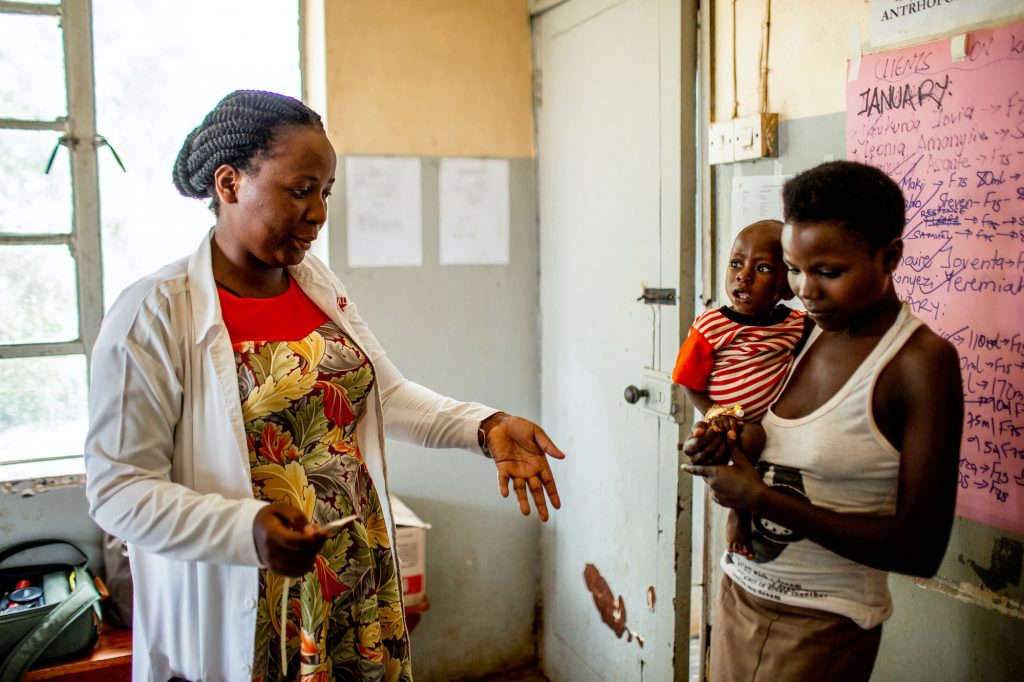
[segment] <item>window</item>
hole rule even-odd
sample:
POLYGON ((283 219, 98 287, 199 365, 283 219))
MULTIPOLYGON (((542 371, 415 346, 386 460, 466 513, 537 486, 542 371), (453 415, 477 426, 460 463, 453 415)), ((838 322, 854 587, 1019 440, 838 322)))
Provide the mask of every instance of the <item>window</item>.
POLYGON ((191 254, 215 220, 203 203, 178 196, 170 180, 172 163, 186 135, 224 94, 239 88, 266 89, 300 97, 298 1, 250 0, 242 6, 228 0, 181 0, 171 3, 142 0, 64 0, 60 2, 0 2, 0 479, 12 480, 81 472, 81 450, 86 431, 88 358, 104 313, 125 286, 173 259, 191 254))

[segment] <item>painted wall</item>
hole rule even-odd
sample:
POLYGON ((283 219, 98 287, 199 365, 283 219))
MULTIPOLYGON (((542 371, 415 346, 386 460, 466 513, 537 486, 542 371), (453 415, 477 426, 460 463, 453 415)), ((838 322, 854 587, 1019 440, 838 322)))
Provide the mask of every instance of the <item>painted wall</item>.
MULTIPOLYGON (((538 294, 535 170, 532 160, 512 160, 510 169, 511 245, 509 266, 442 266, 438 264, 438 158, 424 158, 422 185, 424 232, 424 266, 411 268, 348 268, 345 256, 344 196, 332 205, 332 264, 365 318, 393 361, 407 377, 446 395, 482 402, 535 420, 539 419, 538 294)), ((536 516, 522 518, 514 502, 499 497, 493 462, 462 451, 425 450, 399 443, 388 443, 389 477, 393 491, 433 528, 427 531, 426 591, 432 605, 412 635, 416 680, 453 680, 527 664, 535 658, 534 627, 539 590, 539 523, 536 516)), ((338 187, 344 187, 344 168, 339 168, 338 187)))
MULTIPOLYGON (((1017 643, 1024 640, 1024 606, 1019 549, 1024 538, 957 517, 947 553, 935 579, 917 580, 895 575, 889 578, 896 611, 883 630, 883 640, 873 679, 996 680, 1015 679, 1024 660, 1024 652, 1017 643), (1017 561, 1005 562, 1002 549, 1018 547, 1017 561)), ((845 64, 850 55, 850 24, 856 24, 860 35, 866 35, 866 4, 860 0, 835 0, 828 5, 828 22, 821 19, 822 4, 813 0, 775 0, 772 4, 768 76, 768 110, 780 114, 780 157, 712 167, 715 186, 715 228, 718 235, 715 266, 720 274, 728 255, 730 191, 734 175, 792 174, 829 159, 845 159, 845 64)), ((756 113, 759 99, 758 59, 765 3, 758 0, 737 0, 735 29, 737 88, 732 88, 732 2, 717 2, 714 7, 713 120, 726 120, 731 116, 735 91, 739 116, 756 113)), ((716 508, 712 515, 711 556, 716 562, 723 549, 724 515, 716 508)), ((726 300, 719 275, 713 306, 726 300)), ((717 593, 717 579, 711 579, 712 590, 717 593)))
MULTIPOLYGON (((0 494, 0 547, 24 541, 45 538, 67 539, 81 546, 89 554, 90 565, 99 572, 102 565, 102 532, 92 521, 88 515, 88 506, 83 487, 78 484, 67 487, 54 489, 25 496, 18 492, 0 494)), ((11 559, 10 566, 31 562, 34 555, 26 554, 16 559, 11 559)), ((25 487, 20 485, 19 490, 25 487)))
POLYGON ((737 0, 733 2, 720 0, 712 3, 713 51, 712 58, 712 121, 729 120, 735 110, 740 117, 758 113, 762 66, 760 57, 764 41, 766 10, 770 5, 770 25, 768 34, 767 93, 767 111, 780 113, 780 118, 801 118, 840 111, 845 108, 844 76, 849 52, 849 27, 851 23, 859 24, 865 16, 865 0, 831 0, 826 4, 812 0, 737 0))
POLYGON ((327 108, 331 118, 342 124, 329 131, 339 153, 528 157, 534 156, 531 53, 526 0, 346 0, 323 2, 324 24, 327 28, 326 55, 327 108))
MULTIPOLYGON (((329 133, 340 154, 404 155, 422 157, 424 266, 415 268, 350 269, 345 256, 345 197, 338 191, 331 218, 331 263, 396 364, 409 377, 440 392, 486 403, 534 419, 539 418, 539 385, 535 184, 533 162, 532 81, 528 18, 524 2, 513 0, 480 3, 469 0, 440 0, 428 4, 411 0, 348 0, 344 2, 306 2, 312 15, 323 18, 323 34, 306 32, 307 49, 315 63, 320 48, 323 67, 308 90, 324 103, 329 133), (438 160, 440 156, 510 157, 511 258, 508 266, 438 266, 438 160)), ((432 605, 412 635, 417 680, 451 680, 523 665, 535 659, 534 627, 539 591, 539 537, 536 518, 523 519, 511 502, 498 497, 493 464, 465 453, 428 451, 391 443, 388 462, 393 491, 434 527, 427 532, 427 592, 432 605)), ((344 187, 343 156, 336 187, 344 187)))
MULTIPOLYGON (((539 419, 538 274, 529 18, 523 0, 346 0, 342 2, 305 0, 311 21, 305 39, 308 62, 324 64, 314 72, 306 90, 324 106, 328 131, 340 155, 330 226, 330 262, 392 359, 408 377, 444 394, 485 403, 535 420, 539 419), (348 268, 346 256, 344 158, 346 154, 419 156, 422 160, 424 266, 412 268, 348 268), (498 157, 510 159, 511 263, 504 266, 439 266, 438 261, 438 163, 442 156, 498 157)), ((534 515, 524 520, 515 504, 499 496, 492 462, 463 452, 424 450, 392 442, 388 451, 391 490, 433 527, 427 531, 426 591, 432 605, 411 636, 417 680, 455 680, 525 665, 536 659, 534 630, 539 594, 539 523, 534 515)))

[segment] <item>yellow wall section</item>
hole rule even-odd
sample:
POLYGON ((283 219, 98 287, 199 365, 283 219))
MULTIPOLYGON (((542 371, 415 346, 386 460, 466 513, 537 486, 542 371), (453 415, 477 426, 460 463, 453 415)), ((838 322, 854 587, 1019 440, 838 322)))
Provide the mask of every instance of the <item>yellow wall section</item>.
POLYGON ((525 0, 339 0, 325 2, 327 120, 330 136, 340 154, 511 157, 534 157, 530 23, 525 0))
MULTIPOLYGON (((768 112, 777 112, 782 120, 836 113, 845 110, 846 63, 850 56, 849 26, 855 23, 864 28, 867 16, 865 0, 771 0, 768 72, 768 112)), ((714 98, 712 110, 712 121, 730 120, 733 110, 733 11, 735 15, 737 116, 758 114, 760 71, 759 62, 765 13, 770 0, 717 0, 713 5, 714 49, 712 73, 714 98)))

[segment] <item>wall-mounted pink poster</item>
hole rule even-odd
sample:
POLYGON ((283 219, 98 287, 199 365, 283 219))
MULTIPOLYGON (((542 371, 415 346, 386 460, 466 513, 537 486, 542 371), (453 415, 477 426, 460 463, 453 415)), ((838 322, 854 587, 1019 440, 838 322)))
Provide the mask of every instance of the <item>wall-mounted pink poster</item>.
POLYGON ((966 40, 948 39, 863 57, 847 85, 847 158, 881 167, 902 186, 907 206, 904 258, 894 277, 899 295, 933 330, 952 341, 959 351, 965 395, 965 421, 959 472, 958 515, 1024 535, 1024 22, 995 29, 970 32, 966 40))

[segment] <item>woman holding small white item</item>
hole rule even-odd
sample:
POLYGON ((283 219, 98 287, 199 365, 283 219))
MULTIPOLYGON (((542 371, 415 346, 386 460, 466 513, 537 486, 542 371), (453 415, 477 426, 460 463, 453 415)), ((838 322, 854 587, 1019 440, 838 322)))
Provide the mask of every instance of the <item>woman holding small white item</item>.
POLYGON ((103 529, 128 541, 135 584, 133 675, 135 679, 271 680, 283 675, 304 680, 349 679, 412 680, 387 488, 384 435, 429 447, 459 447, 494 457, 501 495, 508 496, 510 480, 523 514, 529 514, 531 495, 541 520, 561 505, 546 457, 564 457, 538 425, 482 405, 448 399, 405 379, 389 361, 334 274, 307 252, 324 223, 337 160, 318 115, 295 99, 259 91, 238 91, 226 96, 187 138, 175 166, 174 183, 185 196, 210 198, 217 224, 192 257, 170 265, 129 287, 109 311, 93 352, 89 433, 85 449, 90 513, 103 529))

